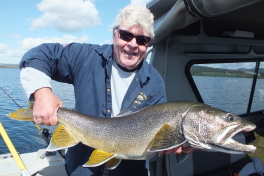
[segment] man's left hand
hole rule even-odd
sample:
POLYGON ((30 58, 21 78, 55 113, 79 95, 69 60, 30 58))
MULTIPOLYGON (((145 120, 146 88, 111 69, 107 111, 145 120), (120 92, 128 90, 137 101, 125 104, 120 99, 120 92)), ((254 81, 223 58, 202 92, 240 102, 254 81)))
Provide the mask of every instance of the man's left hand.
POLYGON ((190 153, 194 151, 195 150, 191 147, 183 147, 180 146, 176 147, 172 149, 158 152, 160 156, 166 154, 179 154, 183 152, 186 153, 190 153))

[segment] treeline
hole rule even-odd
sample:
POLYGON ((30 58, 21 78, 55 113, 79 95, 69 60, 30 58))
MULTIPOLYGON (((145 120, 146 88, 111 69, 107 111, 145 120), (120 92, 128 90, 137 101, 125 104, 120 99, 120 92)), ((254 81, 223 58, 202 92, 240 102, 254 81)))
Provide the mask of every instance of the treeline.
MULTIPOLYGON (((255 75, 254 70, 255 69, 240 69, 236 70, 226 69, 216 68, 201 66, 192 66, 191 69, 191 74, 194 76, 204 76, 221 77, 230 77, 247 78, 251 78, 255 75)), ((258 78, 260 79, 264 79, 264 68, 260 68, 259 71, 258 78)))
POLYGON ((0 64, 0 68, 19 68, 18 64, 0 64))

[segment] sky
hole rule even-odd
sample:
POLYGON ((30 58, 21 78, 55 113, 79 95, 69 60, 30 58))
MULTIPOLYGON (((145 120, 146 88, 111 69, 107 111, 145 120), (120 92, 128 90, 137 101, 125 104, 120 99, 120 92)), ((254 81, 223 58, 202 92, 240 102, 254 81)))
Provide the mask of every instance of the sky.
MULTIPOLYGON (((144 6, 151 0, 0 0, 0 64, 18 64, 25 53, 30 49, 43 43, 58 43, 65 44, 73 42, 99 44, 112 44, 112 25, 117 15, 121 9, 130 4, 135 4, 144 6)), ((252 68, 252 64, 246 63, 235 65, 228 65, 232 69, 243 67, 252 68)), ((207 65, 205 66, 220 68, 226 68, 227 65, 219 64, 207 65)))
POLYGON ((0 64, 18 64, 25 52, 34 47, 42 43, 58 43, 65 44, 73 42, 99 44, 112 44, 112 25, 117 15, 121 9, 130 4, 145 5, 150 0, 24 0, 0 0, 0 64))

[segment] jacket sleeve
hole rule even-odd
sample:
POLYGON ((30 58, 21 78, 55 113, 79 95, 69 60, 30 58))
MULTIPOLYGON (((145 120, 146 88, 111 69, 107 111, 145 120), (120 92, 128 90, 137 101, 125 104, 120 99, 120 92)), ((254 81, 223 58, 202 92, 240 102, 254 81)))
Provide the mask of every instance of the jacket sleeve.
POLYGON ((83 58, 84 52, 89 52, 93 45, 86 44, 83 50, 84 44, 73 43, 65 46, 58 43, 50 43, 48 44, 43 44, 38 46, 34 48, 25 53, 20 63, 20 69, 27 67, 31 67, 40 71, 44 73, 49 77, 54 80, 67 83, 73 84, 74 80, 75 71, 77 70, 81 63, 83 58))
POLYGON ((52 88, 51 85, 51 78, 49 77, 44 73, 40 71, 30 67, 25 67, 27 68, 22 68, 20 74, 20 79, 22 87, 23 87, 30 102, 34 102, 34 96, 30 96, 37 90, 41 88, 46 87, 52 88))

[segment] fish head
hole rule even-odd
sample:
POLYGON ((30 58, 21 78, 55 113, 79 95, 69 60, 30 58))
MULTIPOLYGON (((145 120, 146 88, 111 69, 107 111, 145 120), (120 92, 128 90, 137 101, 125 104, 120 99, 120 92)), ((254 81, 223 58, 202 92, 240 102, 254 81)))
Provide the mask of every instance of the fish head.
POLYGON ((254 152, 256 148, 251 145, 245 145, 236 141, 231 138, 238 133, 244 131, 246 132, 254 130, 256 126, 252 123, 238 116, 233 114, 204 104, 199 105, 193 106, 189 109, 184 118, 182 125, 183 132, 185 137, 188 141, 190 145, 197 149, 205 150, 216 151, 233 154, 240 154, 245 153, 254 152))

